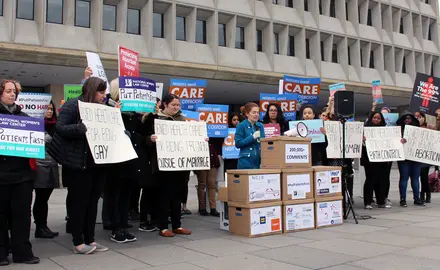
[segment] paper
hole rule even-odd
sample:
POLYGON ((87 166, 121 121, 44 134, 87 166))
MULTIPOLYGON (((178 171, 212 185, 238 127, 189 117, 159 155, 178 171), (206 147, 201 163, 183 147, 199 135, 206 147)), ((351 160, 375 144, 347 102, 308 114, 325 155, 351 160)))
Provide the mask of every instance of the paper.
POLYGON ((342 191, 341 175, 341 171, 337 170, 333 170, 329 171, 319 171, 315 173, 315 177, 316 195, 324 195, 328 194, 341 193, 342 191))
POLYGON ((309 149, 309 145, 307 144, 286 144, 285 147, 285 163, 309 163, 310 159, 309 149))
POLYGON ((285 210, 286 211, 285 216, 285 228, 290 231, 293 230, 310 229, 314 228, 315 224, 314 203, 307 203, 309 204, 290 205, 286 205, 285 210))
POLYGON ((45 93, 40 93, 22 92, 17 96, 16 104, 20 106, 23 112, 31 117, 35 118, 44 119, 48 106, 52 99, 52 95, 45 93))
POLYGON ((342 224, 343 220, 342 207, 342 200, 337 200, 339 201, 323 202, 317 202, 316 204, 317 210, 316 208, 317 218, 317 226, 319 227, 340 224, 342 224))
POLYGON ((281 187, 280 174, 264 174, 260 175, 249 175, 249 201, 252 202, 271 200, 277 200, 281 198, 281 193, 280 191, 281 187))
MULTIPOLYGON (((364 123, 360 122, 345 122, 345 158, 361 158, 362 152, 363 130, 364 123)), ((324 123, 327 135, 328 146, 326 152, 327 150, 327 157, 332 159, 337 158, 344 158, 342 151, 343 151, 342 145, 343 141, 342 134, 343 127, 341 123, 337 121, 325 121, 324 123)))
POLYGON ((86 56, 88 64, 88 65, 92 70, 92 77, 97 77, 105 81, 107 85, 106 93, 110 93, 110 89, 107 77, 102 63, 98 54, 91 52, 86 52, 86 56))
POLYGON ((325 142, 325 135, 321 132, 321 128, 325 127, 324 126, 324 122, 321 120, 318 119, 314 120, 289 121, 289 130, 296 129, 298 124, 302 123, 306 125, 308 130, 307 138, 311 138, 312 139, 311 143, 320 143, 325 142))
POLYGON ((306 193, 309 193, 311 189, 310 184, 311 183, 310 174, 303 174, 295 175, 297 174, 293 175, 288 175, 287 178, 287 184, 288 194, 292 195, 293 200, 294 199, 305 199, 306 197, 306 193))
POLYGON ((364 127, 364 135, 366 139, 365 141, 368 157, 371 162, 381 162, 398 161, 405 160, 404 149, 403 145, 401 142, 401 126, 395 127, 364 127))
POLYGON ((281 225, 281 206, 275 206, 271 207, 258 208, 250 209, 251 218, 250 223, 251 221, 251 235, 256 235, 269 233, 273 232, 277 232, 282 230, 281 225))
POLYGON ((404 145, 405 158, 408 160, 419 162, 436 166, 440 166, 440 131, 431 130, 426 128, 422 128, 406 125, 404 133, 404 137, 407 141, 404 145))

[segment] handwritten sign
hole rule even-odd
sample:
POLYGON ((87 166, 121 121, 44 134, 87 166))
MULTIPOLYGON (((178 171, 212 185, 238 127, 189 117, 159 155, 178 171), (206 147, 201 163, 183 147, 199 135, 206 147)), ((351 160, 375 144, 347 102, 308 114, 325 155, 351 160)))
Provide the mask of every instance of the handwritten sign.
POLYGON ((177 96, 180 98, 182 109, 189 110, 195 110, 195 104, 202 104, 204 101, 207 84, 206 80, 193 80, 175 79, 171 79, 170 84, 169 93, 177 96))
POLYGON ((156 97, 160 99, 162 99, 163 95, 163 90, 164 84, 159 82, 156 82, 156 97))
POLYGON ((210 160, 209 147, 208 142, 204 140, 207 136, 207 132, 206 123, 198 122, 170 121, 155 119, 155 133, 157 136, 156 145, 158 166, 161 171, 177 171, 200 170, 210 170, 210 160))
POLYGON ((301 104, 317 104, 319 99, 321 78, 308 78, 294 77, 285 75, 283 79, 283 94, 298 94, 298 99, 301 104))
POLYGON ((44 159, 45 157, 44 120, 40 119, 19 116, 7 115, 2 114, 0 117, 0 155, 44 159))
POLYGON ((265 138, 270 138, 274 137, 281 136, 281 132, 280 125, 278 124, 264 124, 264 128, 265 138))
POLYGON ((387 126, 396 126, 396 123, 399 117, 399 114, 397 113, 384 113, 383 115, 387 126))
POLYGON ((338 158, 341 156, 342 150, 342 125, 340 122, 336 121, 325 121, 324 123, 324 127, 325 127, 328 144, 327 149, 326 147, 327 157, 330 158, 338 158))
POLYGON ((200 114, 201 113, 192 111, 186 110, 182 110, 181 113, 185 118, 186 121, 200 121, 200 114))
POLYGON ((196 104, 196 111, 200 113, 200 120, 206 122, 208 131, 208 137, 213 138, 217 137, 218 138, 224 138, 228 136, 228 117, 229 105, 199 104, 196 104))
POLYGON ((440 132, 433 130, 425 128, 421 128, 407 125, 404 131, 404 137, 407 141, 404 145, 404 150, 406 159, 409 160, 428 164, 438 166, 440 166, 440 132))
POLYGON ((132 77, 119 77, 119 98, 122 104, 121 111, 148 112, 154 112, 156 105, 156 85, 155 81, 144 78, 132 77))
POLYGON ((312 139, 312 143, 320 143, 325 142, 325 136, 321 131, 320 129, 323 128, 323 121, 318 119, 314 120, 289 121, 289 129, 296 129, 298 124, 298 123, 302 122, 306 125, 308 129, 308 133, 307 137, 312 139))
POLYGON ((79 97, 82 93, 82 85, 66 84, 64 86, 64 101, 66 102, 71 99, 74 98, 79 97))
POLYGON ((229 128, 228 131, 228 135, 224 140, 222 147, 222 155, 223 159, 238 159, 239 155, 239 149, 235 147, 235 135, 236 129, 234 128, 229 128))
POLYGON ((22 92, 17 96, 16 104, 20 106, 23 112, 29 115, 30 117, 43 119, 46 113, 48 106, 51 102, 52 96, 51 94, 43 93, 38 93, 22 92))
POLYGON ((401 142, 401 129, 400 125, 395 127, 364 127, 364 135, 366 139, 365 142, 367 150, 368 157, 371 162, 381 162, 398 161, 405 160, 404 149, 403 145, 401 142))
POLYGON ((346 90, 345 85, 345 84, 346 83, 342 82, 340 83, 329 85, 330 96, 334 96, 334 94, 338 91, 342 91, 346 90))
MULTIPOLYGON (((363 129, 363 122, 345 122, 345 158, 360 158, 362 153, 363 129)), ((341 123, 337 121, 325 121, 324 123, 327 135, 328 144, 327 151, 327 158, 344 158, 343 153, 343 146, 342 148, 343 139, 341 135, 342 133, 343 127, 341 123)))
POLYGON ((118 75, 120 76, 135 77, 140 77, 139 60, 139 54, 136 52, 118 45, 118 75))
POLYGON ((375 80, 373 81, 372 82, 372 91, 373 101, 377 103, 378 104, 383 104, 383 98, 381 88, 381 84, 380 80, 375 80))
POLYGON ((95 163, 98 164, 105 164, 118 163, 138 158, 129 137, 125 133, 125 128, 123 123, 120 109, 98 104, 78 101, 81 120, 86 125, 87 129, 86 135, 90 150, 95 163))
POLYGON ((260 119, 263 119, 268 109, 269 104, 273 103, 278 104, 281 108, 284 117, 288 120, 296 120, 296 107, 298 95, 294 94, 272 94, 260 93, 260 119))
POLYGON ((86 56, 88 64, 88 65, 92 70, 92 76, 94 77, 98 77, 105 81, 107 85, 106 93, 110 93, 110 88, 109 86, 107 77, 102 63, 98 54, 91 52, 86 52, 86 56))

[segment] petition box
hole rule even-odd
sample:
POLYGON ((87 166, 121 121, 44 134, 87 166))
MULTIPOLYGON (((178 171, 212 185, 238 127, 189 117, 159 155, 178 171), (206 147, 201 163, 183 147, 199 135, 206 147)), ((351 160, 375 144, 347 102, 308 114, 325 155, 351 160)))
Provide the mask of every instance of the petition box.
POLYGON ((317 198, 315 204, 315 210, 316 228, 320 228, 325 227, 341 225, 343 224, 343 211, 342 202, 343 196, 337 196, 334 197, 317 198))
POLYGON ((245 204, 275 201, 281 201, 281 170, 271 170, 268 169, 264 170, 229 170, 227 178, 228 184, 228 201, 245 204))
POLYGON ((342 196, 342 178, 341 167, 331 166, 313 166, 314 176, 315 198, 324 197, 342 196))
POLYGON ((282 202, 264 203, 250 205, 246 205, 229 202, 229 231, 234 234, 250 237, 257 237, 282 233, 282 202))
POLYGON ((219 204, 218 210, 220 214, 220 229, 222 230, 229 231, 229 215, 228 210, 229 212, 228 206, 228 202, 225 202, 221 201, 217 203, 219 204))
POLYGON ((284 203, 283 208, 283 232, 285 233, 316 229, 315 228, 315 206, 314 199, 307 199, 305 200, 299 200, 294 202, 284 203))
POLYGON ((219 187, 218 190, 218 195, 217 200, 223 202, 228 202, 228 191, 227 187, 219 187))
POLYGON ((299 169, 282 169, 282 202, 295 200, 314 199, 314 192, 313 169, 311 168, 303 168, 299 169))
POLYGON ((299 138, 295 137, 277 136, 279 137, 265 138, 261 139, 261 168, 269 169, 297 168, 302 167, 311 167, 312 158, 311 155, 311 138, 299 138))

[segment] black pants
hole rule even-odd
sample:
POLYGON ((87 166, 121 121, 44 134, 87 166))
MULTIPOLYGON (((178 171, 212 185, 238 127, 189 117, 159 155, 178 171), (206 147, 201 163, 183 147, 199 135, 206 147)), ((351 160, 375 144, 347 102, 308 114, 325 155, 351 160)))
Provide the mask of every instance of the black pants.
POLYGON ((142 193, 140 205, 140 218, 141 222, 145 222, 150 221, 153 223, 157 222, 158 216, 159 198, 157 190, 157 187, 156 187, 150 186, 152 187, 145 187, 142 189, 142 193), (150 219, 148 219, 148 216, 150 216, 150 219))
POLYGON ((224 159, 224 172, 225 174, 227 170, 236 170, 238 166, 238 159, 224 159))
POLYGON ((3 185, 0 186, 0 259, 7 257, 9 249, 8 222, 10 222, 11 232, 11 243, 10 243, 14 260, 22 260, 27 259, 33 256, 32 247, 31 243, 29 242, 31 221, 31 210, 33 186, 33 182, 30 181, 17 184, 3 185), (10 214, 10 219, 8 218, 10 214))
POLYGON ((67 170, 66 175, 70 178, 69 182, 67 198, 67 210, 69 214, 69 225, 72 231, 73 243, 76 246, 83 244, 89 244, 94 242, 96 217, 97 215, 97 206, 101 193, 104 180, 106 176, 103 170, 96 168, 91 168, 84 171, 71 170, 67 168, 63 168, 63 170, 67 170))
POLYGON ((105 184, 104 193, 103 212, 105 209, 106 215, 108 220, 104 220, 112 226, 113 230, 119 229, 123 229, 128 227, 128 215, 129 205, 130 189, 130 185, 126 185, 132 180, 126 179, 116 176, 109 175, 105 184))
POLYGON ((182 187, 181 196, 181 203, 183 204, 187 204, 188 196, 189 188, 188 190, 188 185, 190 178, 190 171, 184 172, 185 174, 186 179, 186 184, 182 187))
POLYGON ((387 198, 389 197, 390 185, 390 177, 393 162, 387 162, 388 166, 386 168, 384 179, 385 183, 384 184, 384 194, 385 198, 387 198))
POLYGON ((172 229, 176 229, 181 227, 181 197, 182 191, 187 183, 185 176, 182 172, 166 172, 162 171, 157 174, 157 179, 159 179, 158 195, 159 197, 159 218, 158 222, 161 230, 168 229, 168 217, 171 216, 172 229))
POLYGON ((48 202, 51 195, 53 191, 53 188, 35 188, 35 198, 33 207, 33 211, 34 221, 38 229, 39 228, 46 228, 47 226, 48 210, 48 202))
POLYGON ((430 167, 424 167, 422 168, 421 169, 421 173, 420 177, 421 183, 421 192, 424 193, 430 194, 431 193, 429 185, 429 180, 428 182, 429 176, 429 171, 430 167))
POLYGON ((373 191, 376 196, 376 201, 378 205, 385 205, 385 192, 386 176, 383 172, 387 170, 388 164, 387 162, 378 162, 376 163, 368 163, 364 165, 366 176, 366 180, 364 184, 363 197, 364 195, 364 205, 371 205, 373 200, 373 191))
POLYGON ((133 181, 133 183, 130 183, 130 187, 131 187, 129 194, 129 210, 132 211, 139 212, 139 206, 141 191, 141 189, 138 184, 137 181, 133 181))

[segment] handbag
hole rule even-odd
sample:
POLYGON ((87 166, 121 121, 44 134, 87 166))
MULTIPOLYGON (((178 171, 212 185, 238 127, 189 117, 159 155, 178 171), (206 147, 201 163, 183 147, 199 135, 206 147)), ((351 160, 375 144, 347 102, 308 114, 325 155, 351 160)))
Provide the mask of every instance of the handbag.
POLYGON ((428 181, 431 192, 440 192, 440 172, 437 170, 436 170, 428 176, 428 181))

